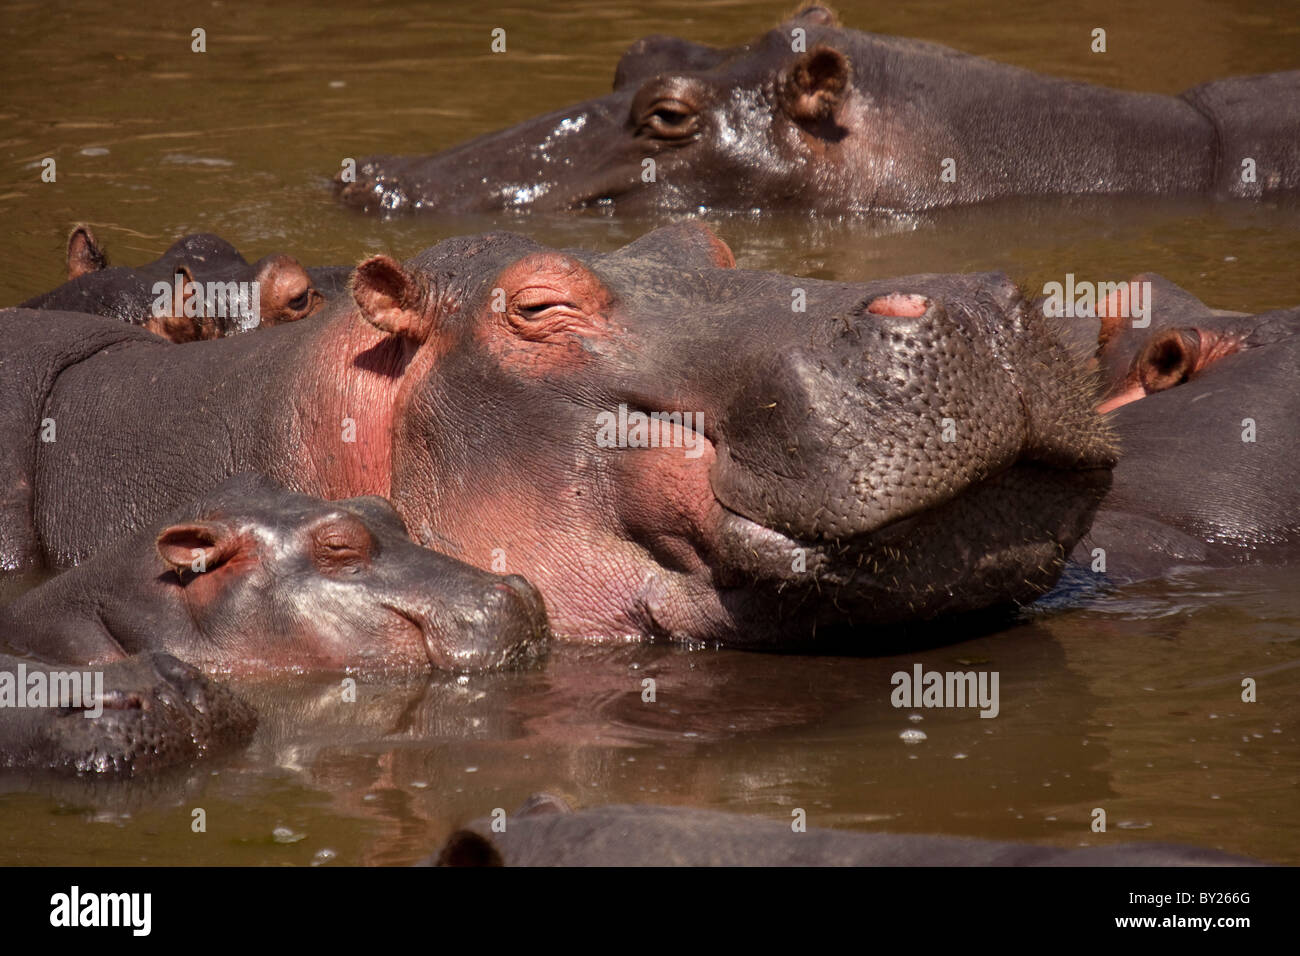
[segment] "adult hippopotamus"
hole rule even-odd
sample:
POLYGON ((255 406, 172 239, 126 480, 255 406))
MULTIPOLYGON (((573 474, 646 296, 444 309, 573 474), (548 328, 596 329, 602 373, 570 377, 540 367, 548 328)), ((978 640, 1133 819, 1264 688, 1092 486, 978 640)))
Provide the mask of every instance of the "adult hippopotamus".
MULTIPOLYGON (((67 240, 68 282, 22 303, 21 308, 85 312, 141 326, 176 343, 209 339, 297 320, 318 312, 326 301, 313 278, 294 256, 281 253, 266 256, 250 265, 229 242, 211 234, 190 234, 176 241, 157 260, 137 267, 109 267, 107 255, 88 226, 77 226, 67 240)), ((337 286, 336 270, 325 269, 321 277, 332 286, 337 286)))
POLYGON ((860 283, 829 282, 736 270, 730 250, 702 225, 685 224, 656 231, 614 253, 560 252, 509 232, 448 239, 404 264, 379 255, 357 266, 352 296, 311 321, 169 351, 145 332, 62 313, 0 312, 0 373, 11 386, 0 399, 0 553, 7 564, 75 563, 235 471, 257 470, 299 491, 331 499, 379 493, 391 500, 419 542, 483 568, 522 574, 542 589, 555 631, 571 640, 658 636, 748 646, 800 646, 847 630, 861 647, 881 628, 1030 600, 1053 583, 1108 484, 1114 451, 1083 377, 1044 320, 1003 275, 928 275, 860 283))
POLYGON ((248 743, 257 725, 256 715, 248 705, 223 686, 165 652, 142 653, 86 670, 0 652, 0 768, 129 775, 167 768, 248 743), (48 696, 51 688, 76 686, 78 695, 88 681, 91 690, 69 706, 60 706, 48 696), (11 694, 24 694, 21 707, 11 694), (37 687, 41 699, 33 705, 37 687), (6 699, 6 681, 11 695, 6 699))
POLYGON ((548 634, 543 599, 524 579, 487 573, 412 543, 392 506, 382 498, 368 497, 329 502, 289 492, 258 475, 240 475, 0 609, 0 634, 11 649, 54 663, 96 666, 148 651, 164 651, 207 671, 261 674, 270 670, 438 668, 459 671, 481 671, 534 660, 543 652, 548 634))
POLYGON ((789 822, 694 808, 641 805, 613 806, 572 811, 562 799, 539 793, 506 820, 504 832, 483 819, 453 833, 438 853, 420 865, 457 866, 1118 866, 1252 865, 1255 861, 1211 850, 1153 843, 1083 848, 1065 848, 957 837, 861 833, 812 827, 796 832, 789 822))
POLYGON ((1013 196, 1096 193, 1199 193, 1251 199, 1300 188, 1300 71, 1222 79, 1174 96, 1127 92, 1040 75, 928 43, 845 30, 824 7, 812 7, 748 44, 723 50, 657 35, 635 42, 618 64, 613 92, 541 116, 432 156, 375 156, 337 174, 343 200, 367 210, 463 213, 504 210, 569 210, 587 208, 817 212, 823 214, 922 210, 1013 196))
POLYGON ((1141 274, 1122 287, 1146 282, 1150 297, 1141 323, 1122 317, 1118 294, 1101 304, 1099 316, 1072 319, 1079 339, 1092 339, 1101 385, 1100 405, 1119 436, 1122 452, 1111 491, 1088 536, 1077 547, 1074 560, 1091 566, 1094 548, 1105 550, 1107 575, 1117 581, 1160 575, 1175 566, 1294 561, 1300 556, 1300 410, 1300 307, 1253 315, 1212 309, 1162 276, 1141 274))

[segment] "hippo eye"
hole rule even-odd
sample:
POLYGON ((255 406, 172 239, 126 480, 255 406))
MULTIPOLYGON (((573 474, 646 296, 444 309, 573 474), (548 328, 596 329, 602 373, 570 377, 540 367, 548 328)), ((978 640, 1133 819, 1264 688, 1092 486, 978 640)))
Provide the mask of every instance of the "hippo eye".
POLYGON ((301 311, 307 308, 311 298, 310 289, 296 296, 288 302, 289 307, 296 311, 301 311))
POLYGON ((552 290, 544 294, 524 291, 512 302, 507 317, 512 327, 525 338, 540 340, 559 332, 572 331, 580 327, 586 317, 582 309, 570 301, 558 297, 552 290))
POLYGON ((314 534, 313 549, 313 558, 318 568, 325 573, 340 572, 356 573, 370 563, 370 548, 369 533, 362 527, 353 526, 349 521, 320 529, 314 534))
POLYGON ((692 135, 698 130, 699 118, 697 111, 687 103, 674 99, 662 99, 653 103, 643 115, 640 125, 641 130, 655 136, 667 139, 682 139, 692 135))

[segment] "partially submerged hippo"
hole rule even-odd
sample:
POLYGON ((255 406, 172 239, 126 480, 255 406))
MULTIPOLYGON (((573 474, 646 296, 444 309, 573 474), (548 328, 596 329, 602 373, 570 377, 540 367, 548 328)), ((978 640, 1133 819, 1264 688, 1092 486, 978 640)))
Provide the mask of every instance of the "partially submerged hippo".
MULTIPOLYGON (((191 234, 176 241, 158 260, 136 267, 109 267, 107 256, 88 226, 77 226, 68 237, 68 282, 21 304, 22 308, 84 312, 109 317, 145 328, 176 343, 215 338, 300 319, 318 312, 326 301, 315 280, 293 255, 271 254, 250 265, 232 245, 213 234, 191 234)), ((320 276, 334 286, 336 270, 326 270, 320 276)))
POLYGON ((188 505, 0 608, 0 634, 11 648, 54 663, 97 666, 148 651, 164 651, 206 670, 258 674, 275 669, 409 669, 486 670, 535 660, 544 651, 548 626, 542 598, 523 578, 493 575, 412 543, 398 515, 383 498, 367 497, 327 502, 283 490, 258 475, 243 475, 230 479, 188 505))
POLYGON ((352 182, 338 174, 341 198, 366 210, 462 213, 503 210, 568 210, 588 208, 818 212, 824 214, 920 210, 1010 196, 1092 193, 1200 193, 1252 199, 1300 188, 1300 71, 1228 79, 1205 84, 1176 97, 1120 91, 1041 75, 961 53, 939 45, 842 29, 826 8, 812 7, 747 45, 721 49, 656 35, 634 43, 618 65, 612 93, 541 116, 432 156, 377 156, 362 160, 352 182))
POLYGON ((331 306, 318 320, 160 353, 145 332, 62 313, 0 312, 0 375, 13 384, 0 403, 0 555, 6 565, 75 563, 234 472, 255 469, 299 491, 332 499, 374 493, 388 497, 421 543, 481 567, 523 574, 544 592, 555 631, 568 638, 663 637, 747 646, 803 646, 838 633, 868 647, 880 628, 1031 600, 1054 582, 1108 484, 1115 453, 1084 379, 1043 319, 1003 275, 926 276, 840 284, 735 270, 730 250, 702 225, 685 224, 656 231, 614 253, 559 252, 507 232, 447 240, 404 264, 376 256, 357 267, 352 300, 331 306))
POLYGON ((91 668, 76 668, 0 652, 0 684, 22 678, 21 692, 27 695, 22 707, 0 693, 0 769, 49 770, 83 773, 131 775, 191 762, 201 757, 247 744, 258 724, 254 710, 224 687, 167 653, 143 653, 91 668), (51 706, 47 689, 53 685, 70 687, 73 678, 82 686, 88 673, 91 692, 69 706, 51 706), (42 706, 30 706, 31 696, 43 681, 42 706))
POLYGON ((628 805, 571 811, 560 798, 537 794, 517 813, 505 818, 505 832, 494 832, 491 820, 481 820, 452 834, 439 852, 422 865, 457 866, 1115 866, 1250 865, 1255 861, 1210 850, 1152 843, 1083 848, 1062 848, 955 837, 861 833, 811 827, 797 833, 788 822, 692 808, 628 805))
POLYGON ((1132 282, 1150 282, 1149 325, 1137 329, 1110 301, 1100 309, 1104 317, 1073 319, 1083 338, 1092 337, 1104 392, 1099 405, 1119 435, 1122 452, 1112 488, 1089 535, 1076 547, 1075 560, 1091 566, 1094 548, 1106 551, 1106 572, 1116 581, 1159 575, 1176 566, 1300 560, 1300 372, 1300 307, 1252 315, 1211 309, 1184 290, 1157 275, 1139 275, 1132 282))

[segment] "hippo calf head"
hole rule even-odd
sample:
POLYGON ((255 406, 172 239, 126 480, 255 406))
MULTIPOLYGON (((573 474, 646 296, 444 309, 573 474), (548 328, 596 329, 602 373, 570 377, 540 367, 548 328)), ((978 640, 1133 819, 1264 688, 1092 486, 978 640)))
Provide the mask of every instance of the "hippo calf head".
POLYGON ((1114 454, 1087 387, 1041 317, 1002 275, 924 276, 852 285, 738 271, 727 247, 703 226, 687 224, 657 231, 611 255, 557 252, 510 233, 449 240, 403 265, 383 256, 361 263, 353 280, 358 314, 383 336, 325 345, 330 352, 360 348, 355 367, 374 381, 353 393, 369 404, 389 388, 395 411, 365 426, 380 442, 356 445, 355 471, 390 461, 392 500, 420 541, 485 568, 500 560, 541 587, 557 630, 569 637, 658 636, 744 645, 803 645, 841 625, 874 628, 1031 599, 1051 584, 1105 489, 1114 454))
POLYGON ((548 634, 542 597, 523 578, 486 573, 412 543, 398 514, 384 498, 366 497, 329 502, 277 490, 259 478, 247 477, 229 483, 201 502, 192 519, 171 523, 157 534, 156 548, 169 570, 158 580, 167 600, 181 602, 194 622, 194 632, 177 635, 179 647, 163 636, 163 649, 199 664, 223 669, 278 668, 436 668, 459 671, 488 670, 537 658, 548 634))
POLYGON ((331 502, 290 492, 258 475, 244 473, 224 482, 198 500, 0 609, 0 628, 14 648, 50 661, 95 663, 149 651, 164 651, 204 669, 250 674, 286 669, 425 670, 477 671, 532 662, 543 654, 549 634, 542 596, 522 578, 485 572, 414 544, 394 509, 381 497, 363 497, 331 502))
POLYGON ((68 282, 23 304, 27 308, 87 312, 142 326, 174 342, 204 340, 305 318, 321 310, 325 301, 305 268, 290 254, 271 254, 250 265, 230 243, 212 234, 191 234, 177 241, 156 261, 134 268, 109 266, 107 255, 88 226, 77 226, 69 236, 67 256, 68 282), (168 289, 164 299, 158 291, 163 285, 168 289), (250 315, 256 305, 256 322, 250 315))

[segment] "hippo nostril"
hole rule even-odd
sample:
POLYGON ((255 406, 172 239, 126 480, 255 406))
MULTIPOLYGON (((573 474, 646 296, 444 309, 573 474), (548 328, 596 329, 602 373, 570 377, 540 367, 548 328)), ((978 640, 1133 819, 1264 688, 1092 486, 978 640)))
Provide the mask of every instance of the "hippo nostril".
POLYGON ((1185 382, 1190 376, 1196 364, 1196 353, 1200 342, 1192 340, 1196 332, 1185 335, 1182 330, 1172 329, 1162 333, 1150 342, 1138 359, 1138 376, 1143 387, 1148 394, 1164 390, 1185 382))
POLYGON ((867 311, 872 314, 891 317, 908 318, 917 318, 923 316, 930 307, 930 300, 921 295, 900 293, 893 293, 876 297, 867 306, 867 311))

